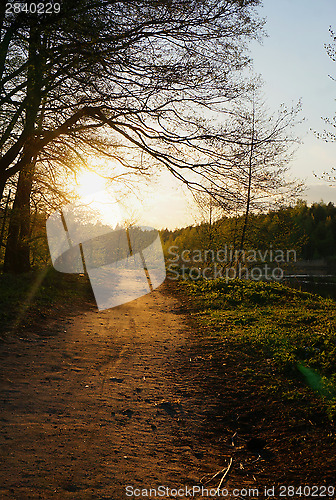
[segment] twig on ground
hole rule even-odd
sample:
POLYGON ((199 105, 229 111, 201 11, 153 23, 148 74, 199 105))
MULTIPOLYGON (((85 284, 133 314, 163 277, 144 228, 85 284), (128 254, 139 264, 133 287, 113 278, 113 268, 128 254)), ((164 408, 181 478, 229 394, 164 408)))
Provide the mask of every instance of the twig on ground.
POLYGON ((225 473, 223 475, 217 489, 217 494, 219 497, 220 488, 223 483, 223 482, 225 478, 229 472, 232 466, 233 460, 232 456, 230 459, 230 461, 225 473))
POLYGON ((212 481, 213 479, 219 475, 227 470, 227 468, 225 468, 217 472, 209 479, 207 481, 203 483, 203 481, 206 477, 210 475, 211 474, 206 474, 200 479, 200 483, 205 485, 212 481))
POLYGON ((261 457, 260 453, 259 455, 258 453, 258 457, 250 463, 252 464, 258 461, 261 457))
POLYGON ((231 438, 231 444, 234 448, 235 444, 235 440, 234 440, 237 435, 237 432, 235 432, 231 438))

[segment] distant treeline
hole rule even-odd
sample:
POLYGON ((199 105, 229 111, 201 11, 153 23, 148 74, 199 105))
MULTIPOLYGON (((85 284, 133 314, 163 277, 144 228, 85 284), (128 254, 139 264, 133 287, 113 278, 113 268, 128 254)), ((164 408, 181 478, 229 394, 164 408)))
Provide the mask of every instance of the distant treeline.
MULTIPOLYGON (((336 258, 336 208, 332 202, 327 204, 323 202, 315 203, 310 206, 304 201, 300 201, 294 206, 283 207, 277 210, 272 210, 267 213, 251 214, 249 218, 248 230, 244 247, 246 249, 284 249, 295 249, 299 259, 306 260, 329 258, 336 258)), ((219 249, 228 246, 235 249, 239 248, 240 237, 243 223, 243 217, 230 217, 224 216, 211 224, 207 222, 171 231, 167 229, 161 231, 162 240, 165 252, 172 246, 177 246, 181 249, 219 249)))
MULTIPOLYGON (((292 207, 286 207, 263 214, 250 214, 244 250, 253 249, 263 251, 271 249, 295 250, 298 259, 311 260, 328 258, 336 262, 336 208, 333 203, 315 203, 309 207, 305 201, 301 201, 292 207)), ((196 225, 174 230, 165 229, 160 232, 165 253, 168 255, 168 247, 177 246, 181 250, 185 249, 214 250, 222 249, 226 246, 229 251, 239 249, 240 240, 243 221, 243 217, 221 217, 211 224, 206 222, 196 225)), ((32 266, 37 267, 50 263, 50 258, 45 228, 47 214, 37 213, 33 217, 29 236, 31 251, 31 260, 32 266)), ((2 249, 0 246, 0 267, 3 260, 3 249, 11 213, 9 209, 3 225, 4 211, 0 210, 0 225, 2 240, 2 249)))

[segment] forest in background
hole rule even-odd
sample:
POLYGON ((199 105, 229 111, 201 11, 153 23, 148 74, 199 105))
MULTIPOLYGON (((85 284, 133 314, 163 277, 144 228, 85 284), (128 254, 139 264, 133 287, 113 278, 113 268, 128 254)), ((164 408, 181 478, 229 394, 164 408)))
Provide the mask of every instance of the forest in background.
MULTIPOLYGON (((297 259, 307 261, 325 259, 333 269, 336 262, 336 207, 331 201, 327 204, 323 202, 315 203, 310 206, 304 201, 299 201, 296 205, 284 207, 257 214, 251 214, 247 231, 245 249, 256 249, 264 251, 271 249, 296 250, 297 259)), ((186 227, 173 230, 165 229, 160 231, 163 248, 166 258, 169 256, 168 251, 170 247, 175 246, 181 251, 185 249, 216 250, 222 249, 226 246, 236 249, 239 245, 241 232, 244 220, 243 216, 232 217, 228 216, 223 216, 213 221, 206 221, 186 227)), ((50 257, 45 228, 46 214, 36 213, 32 226, 31 241, 31 258, 32 266, 36 268, 50 264, 50 257)), ((8 223, 11 211, 1 210, 0 215, 0 235, 3 239, 8 229, 8 223)), ((0 265, 3 265, 4 249, 2 245, 0 265)))
MULTIPOLYGON (((293 206, 284 207, 257 214, 250 214, 245 246, 246 249, 253 249, 266 250, 270 248, 286 250, 292 249, 296 250, 297 259, 306 260, 327 259, 330 264, 336 261, 336 207, 332 202, 326 203, 322 202, 314 203, 310 206, 304 201, 299 201, 293 206)), ((244 220, 243 216, 232 217, 224 216, 214 221, 208 221, 175 230, 164 229, 161 233, 165 254, 167 255, 169 247, 176 246, 181 250, 186 249, 209 249, 216 250, 221 249, 226 245, 235 249, 239 247, 240 237, 244 220)))

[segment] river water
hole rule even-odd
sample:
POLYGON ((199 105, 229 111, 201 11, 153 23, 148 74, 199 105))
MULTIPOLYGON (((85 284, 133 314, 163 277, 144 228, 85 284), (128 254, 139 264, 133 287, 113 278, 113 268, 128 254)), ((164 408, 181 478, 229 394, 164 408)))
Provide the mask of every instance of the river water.
POLYGON ((294 274, 285 276, 282 282, 288 285, 306 292, 313 293, 329 298, 336 300, 336 275, 318 275, 298 274, 294 274))

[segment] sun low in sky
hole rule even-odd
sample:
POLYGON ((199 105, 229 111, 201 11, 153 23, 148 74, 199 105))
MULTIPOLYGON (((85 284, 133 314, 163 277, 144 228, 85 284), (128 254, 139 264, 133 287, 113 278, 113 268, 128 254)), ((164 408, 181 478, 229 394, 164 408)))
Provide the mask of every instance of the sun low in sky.
POLYGON ((77 174, 77 178, 75 190, 80 203, 94 209, 95 213, 99 212, 99 221, 113 227, 117 224, 122 225, 128 225, 149 226, 158 229, 169 227, 177 227, 180 221, 194 223, 194 218, 189 214, 190 208, 184 201, 192 196, 179 184, 172 183, 169 172, 162 172, 149 182, 138 178, 133 182, 123 186, 123 182, 114 184, 110 179, 111 172, 116 176, 115 168, 96 159, 92 158, 91 164, 92 168, 83 170, 77 174))
POLYGON ((77 177, 77 185, 76 190, 81 199, 88 197, 95 197, 95 193, 97 193, 106 190, 106 179, 102 176, 94 172, 89 170, 85 170, 80 173, 77 177))
POLYGON ((119 224, 122 225, 127 217, 126 216, 116 198, 112 190, 110 185, 108 185, 108 179, 90 170, 84 170, 77 177, 76 193, 79 199, 79 204, 87 205, 94 215, 101 223, 111 225, 109 226, 114 227, 119 224))

